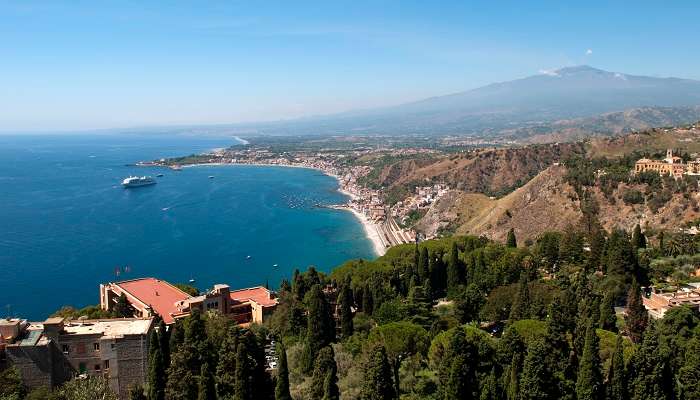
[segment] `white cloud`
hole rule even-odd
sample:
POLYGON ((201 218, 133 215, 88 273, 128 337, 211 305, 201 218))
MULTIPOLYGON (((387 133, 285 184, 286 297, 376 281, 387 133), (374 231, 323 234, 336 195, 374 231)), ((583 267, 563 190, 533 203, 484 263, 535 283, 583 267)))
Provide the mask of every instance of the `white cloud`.
POLYGON ((586 55, 590 55, 593 54, 593 50, 591 49, 587 49, 585 53, 586 55))
POLYGON ((560 76, 557 70, 553 70, 541 69, 539 71, 540 74, 551 76, 560 76))

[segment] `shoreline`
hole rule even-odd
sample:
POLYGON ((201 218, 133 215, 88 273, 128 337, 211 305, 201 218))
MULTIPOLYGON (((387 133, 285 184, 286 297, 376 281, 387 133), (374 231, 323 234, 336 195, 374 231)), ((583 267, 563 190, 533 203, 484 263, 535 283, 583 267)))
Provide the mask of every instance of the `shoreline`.
POLYGON ((245 166, 268 167, 274 167, 297 168, 308 169, 318 171, 325 175, 335 179, 338 183, 337 191, 351 199, 341 206, 332 208, 338 210, 342 210, 351 212, 357 221, 362 225, 365 236, 372 244, 373 251, 377 257, 383 256, 387 250, 381 238, 379 229, 363 214, 350 205, 350 201, 358 199, 358 196, 348 191, 343 188, 339 177, 320 168, 310 166, 298 165, 272 164, 256 163, 199 163, 195 164, 182 165, 182 168, 196 167, 201 166, 245 166))

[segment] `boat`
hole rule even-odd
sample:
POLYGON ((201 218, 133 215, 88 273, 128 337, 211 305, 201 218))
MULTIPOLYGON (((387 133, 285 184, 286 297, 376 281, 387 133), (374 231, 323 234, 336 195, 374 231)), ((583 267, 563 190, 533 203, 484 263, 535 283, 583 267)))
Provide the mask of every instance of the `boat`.
POLYGON ((278 266, 278 264, 273 264, 273 268, 277 268, 278 266))
POLYGON ((247 258, 246 259, 248 260, 252 258, 253 257, 249 255, 245 257, 247 258))
POLYGON ((175 171, 181 171, 182 169, 183 168, 179 165, 172 165, 170 168, 175 171))
POLYGON ((131 188, 152 185, 157 183, 152 177, 148 176, 136 177, 138 176, 130 176, 122 181, 122 185, 125 188, 131 188))
POLYGON ((156 177, 161 177, 165 176, 161 173, 159 174, 157 174, 156 177))
POLYGON ((211 179, 214 179, 214 176, 210 176, 207 178, 211 179))

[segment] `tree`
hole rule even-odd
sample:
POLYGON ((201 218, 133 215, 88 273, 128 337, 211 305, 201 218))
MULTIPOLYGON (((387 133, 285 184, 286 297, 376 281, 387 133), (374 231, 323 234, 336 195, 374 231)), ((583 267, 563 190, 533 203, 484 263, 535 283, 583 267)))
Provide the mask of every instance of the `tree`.
POLYGON ((390 323, 376 327, 370 332, 367 342, 371 345, 380 346, 384 348, 393 371, 393 376, 396 393, 400 393, 399 373, 401 366, 401 361, 414 354, 422 354, 426 353, 430 343, 428 332, 421 326, 405 321, 390 323))
POLYGON ((511 363, 507 370, 506 393, 506 400, 518 400, 519 392, 519 376, 522 360, 522 354, 518 352, 514 352, 511 363))
POLYGON ((125 293, 122 293, 118 298, 117 302, 114 306, 114 315, 118 318, 129 318, 134 316, 134 310, 127 297, 125 293))
POLYGON ((199 373, 199 368, 196 374, 192 371, 195 365, 200 366, 199 362, 197 358, 197 351, 195 347, 188 343, 183 343, 176 352, 172 353, 171 360, 171 364, 167 370, 167 382, 165 392, 165 397, 169 400, 196 400, 198 392, 197 377, 199 373))
POLYGON ((609 290, 604 293, 603 299, 600 305, 600 315, 598 324, 600 328, 613 332, 617 330, 617 320, 614 305, 615 296, 613 290, 609 290))
POLYGON ((618 333, 608 373, 606 391, 608 400, 625 400, 627 397, 627 389, 625 369, 623 353, 623 341, 622 336, 618 333))
POLYGON ((198 384, 198 395, 197 400, 203 400, 216 399, 216 393, 214 379, 213 380, 211 369, 207 363, 203 363, 201 366, 198 384))
POLYGON ((283 344, 279 341, 277 348, 277 352, 279 360, 279 365, 277 373, 277 377, 275 391, 275 400, 292 400, 289 387, 289 372, 288 368, 286 350, 283 344))
POLYGON ((474 345, 466 340, 466 335, 463 328, 457 327, 450 339, 449 345, 441 362, 438 373, 438 377, 443 396, 446 399, 475 398, 478 394, 478 384, 476 376, 476 365, 478 365, 478 353, 474 345))
POLYGON ((307 330, 305 347, 302 362, 302 370, 309 373, 313 367, 315 360, 319 350, 328 345, 335 339, 335 323, 332 317, 329 305, 324 294, 321 289, 320 285, 314 285, 307 295, 306 302, 308 311, 307 322, 307 330))
POLYGON ((510 248, 516 248, 517 246, 517 242, 514 230, 514 228, 512 228, 508 231, 507 235, 506 246, 510 248))
POLYGON ((147 400, 143 387, 140 385, 130 385, 128 389, 128 391, 127 396, 128 400, 147 400))
POLYGON ((329 396, 334 396, 338 393, 337 382, 337 366, 334 357, 334 353, 332 347, 329 345, 320 350, 316 359, 312 376, 312 381, 310 389, 310 394, 312 399, 323 399, 326 392, 328 392, 329 396))
POLYGON ((628 293, 627 302, 627 308, 625 318, 625 328, 627 333, 633 342, 637 343, 641 342, 643 332, 644 332, 648 324, 648 314, 641 298, 641 290, 638 284, 634 281, 628 293))
POLYGON ((379 400, 394 399, 396 396, 392 382, 391 373, 391 369, 387 357, 385 348, 380 345, 372 349, 365 367, 364 379, 360 397, 363 400, 379 400))
POLYGON ((478 286, 473 283, 469 284, 461 297, 455 301, 455 316, 463 323, 467 323, 473 321, 478 321, 480 311, 486 301, 478 286))
POLYGON ((693 399, 700 399, 700 337, 697 335, 690 340, 684 353, 684 362, 678 373, 678 378, 680 389, 680 398, 693 399))
POLYGON ((607 242, 603 262, 606 274, 613 276, 621 277, 625 278, 636 272, 637 268, 636 250, 634 249, 626 232, 621 230, 615 230, 610 236, 607 242))
POLYGON ((448 378, 444 390, 444 399, 447 400, 473 399, 471 388, 469 386, 469 375, 473 373, 472 368, 470 365, 470 360, 467 360, 466 356, 462 354, 454 355, 454 359, 452 360, 448 378))
POLYGON ((578 400, 601 400, 603 395, 603 385, 599 352, 599 343, 595 328, 595 324, 591 322, 588 327, 586 334, 586 338, 583 353, 580 360, 576 385, 576 394, 578 400))
POLYGON ((165 323, 161 318, 158 325, 158 332, 159 346, 163 359, 164 366, 166 370, 170 363, 170 336, 165 323))
POLYGON ((324 389, 323 400, 339 400, 340 396, 339 389, 337 383, 337 376, 335 371, 328 371, 325 378, 324 383, 324 389))
POLYGON ((97 399, 102 400, 118 400, 117 395, 110 389, 108 381, 101 377, 93 377, 91 376, 85 379, 74 379, 64 384, 58 391, 58 398, 62 400, 93 400, 97 399))
POLYGON ((220 398, 228 398, 232 397, 235 391, 235 378, 237 351, 239 340, 239 329, 235 327, 229 327, 228 333, 219 351, 216 378, 215 377, 217 392, 220 398))
POLYGON ((21 398, 24 394, 24 389, 19 370, 15 367, 11 367, 0 371, 0 399, 6 399, 21 398))
POLYGON ((429 278, 429 256, 427 247, 422 247, 421 251, 420 251, 418 267, 418 272, 421 284, 422 286, 429 278))
POLYGON ((147 396, 149 400, 164 400, 165 396, 165 390, 167 381, 166 372, 166 368, 163 357, 163 354, 160 348, 160 342, 158 333, 156 331, 152 331, 150 335, 149 342, 148 372, 147 379, 147 396))
POLYGON ((169 352, 172 353, 178 350, 180 346, 184 343, 184 326, 182 320, 178 318, 173 325, 171 325, 169 336, 169 342, 168 346, 169 348, 169 352))
POLYGON ((641 232, 641 229, 639 224, 637 224, 634 229, 632 237, 632 244, 635 249, 641 249, 646 248, 646 239, 645 235, 641 232))
POLYGON ((509 318, 510 322, 528 318, 530 314, 530 302, 531 302, 529 290, 529 283, 527 278, 527 272, 523 271, 521 275, 519 283, 517 295, 511 307, 509 318))
POLYGON ((454 241, 451 247, 450 254, 448 262, 447 271, 447 287, 448 293, 454 293, 457 289, 463 282, 463 269, 461 263, 459 259, 459 255, 457 245, 454 241))
POLYGON ((349 279, 341 288, 338 297, 340 307, 341 333, 344 339, 352 336, 354 330, 353 321, 352 305, 353 303, 353 295, 350 286, 349 279))
POLYGON ((667 361, 663 355, 659 347, 659 339, 657 329, 653 323, 644 333, 643 341, 634 354, 630 363, 630 375, 631 379, 630 386, 630 397, 635 400, 662 400, 671 398, 672 390, 671 386, 672 382, 671 377, 667 375, 667 361))
POLYGON ((546 357, 547 349, 546 345, 542 339, 537 339, 530 343, 523 365, 523 369, 520 380, 519 385, 520 390, 519 395, 519 400, 535 400, 552 399, 552 387, 550 379, 550 372, 547 366, 546 357))
POLYGON ((253 400, 255 397, 255 389, 253 377, 253 372, 255 368, 255 362, 250 351, 249 346, 250 342, 249 337, 253 335, 248 332, 240 341, 237 347, 234 392, 233 400, 253 400))

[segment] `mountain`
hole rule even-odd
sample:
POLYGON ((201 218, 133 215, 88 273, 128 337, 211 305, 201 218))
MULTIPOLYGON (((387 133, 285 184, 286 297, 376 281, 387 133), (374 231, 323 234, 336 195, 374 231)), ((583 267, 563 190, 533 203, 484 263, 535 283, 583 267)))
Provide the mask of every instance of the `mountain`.
MULTIPOLYGON (((467 134, 477 136, 502 137, 523 126, 547 124, 556 121, 591 117, 606 113, 621 112, 631 109, 654 107, 662 113, 671 112, 675 107, 700 107, 700 81, 686 79, 639 76, 606 71, 587 66, 563 68, 516 80, 492 84, 464 92, 441 96, 396 106, 287 121, 241 125, 237 126, 241 132, 255 133, 336 134, 365 133, 374 134, 467 134)), ((693 111, 700 114, 699 109, 693 111)))

